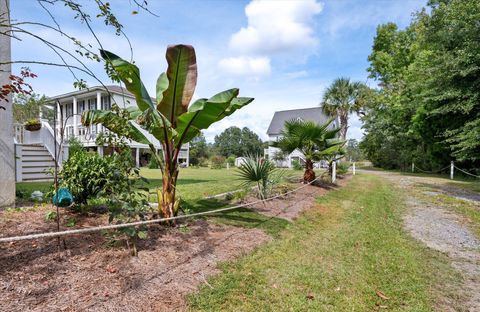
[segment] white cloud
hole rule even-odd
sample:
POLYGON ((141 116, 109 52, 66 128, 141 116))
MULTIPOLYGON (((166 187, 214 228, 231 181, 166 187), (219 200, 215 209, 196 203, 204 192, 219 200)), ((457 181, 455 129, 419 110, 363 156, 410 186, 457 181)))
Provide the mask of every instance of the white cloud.
POLYGON ((249 57, 241 56, 239 57, 232 57, 220 59, 219 66, 225 73, 236 75, 243 76, 251 76, 256 77, 269 75, 271 71, 270 59, 266 57, 249 57))
POLYGON ((313 34, 313 30, 310 26, 313 16, 321 12, 323 5, 314 0, 294 1, 270 1, 254 0, 246 6, 245 11, 248 21, 248 26, 240 29, 237 33, 233 34, 230 40, 230 48, 237 53, 262 55, 308 47, 313 47, 318 44, 318 40, 313 34))

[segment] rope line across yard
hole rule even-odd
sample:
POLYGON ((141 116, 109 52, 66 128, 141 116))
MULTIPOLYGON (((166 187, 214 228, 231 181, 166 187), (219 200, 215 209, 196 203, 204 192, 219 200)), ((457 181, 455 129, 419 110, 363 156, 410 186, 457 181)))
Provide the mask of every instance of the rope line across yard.
POLYGON ((427 173, 438 173, 446 169, 450 168, 450 165, 447 166, 441 169, 434 171, 430 171, 424 170, 420 168, 415 165, 414 169, 416 169, 422 172, 427 173))
POLYGON ((105 226, 92 227, 80 229, 33 234, 20 236, 6 237, 0 237, 0 243, 6 243, 18 241, 38 239, 41 238, 51 238, 71 235, 89 233, 106 230, 108 230, 144 225, 188 218, 207 215, 236 209, 250 206, 275 199, 298 191, 310 185, 319 179, 321 177, 318 177, 310 182, 295 189, 263 200, 259 200, 249 203, 228 207, 201 212, 167 218, 139 221, 129 223, 105 225, 105 226))
POLYGON ((454 166, 456 169, 464 173, 465 174, 478 178, 480 178, 480 176, 475 175, 459 168, 455 166, 454 166))

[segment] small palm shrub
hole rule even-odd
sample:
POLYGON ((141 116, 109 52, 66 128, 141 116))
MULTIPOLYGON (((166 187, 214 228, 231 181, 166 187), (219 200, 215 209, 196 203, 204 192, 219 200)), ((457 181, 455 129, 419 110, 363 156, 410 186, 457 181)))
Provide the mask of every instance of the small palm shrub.
POLYGON ((337 166, 336 168, 337 174, 342 175, 346 174, 347 173, 350 166, 350 163, 348 162, 337 162, 337 166))
POLYGON ((267 160, 257 157, 248 156, 242 164, 238 169, 238 175, 240 179, 244 182, 244 186, 255 184, 257 188, 259 197, 261 199, 266 199, 273 188, 279 181, 281 177, 281 173, 274 165, 271 161, 267 160))

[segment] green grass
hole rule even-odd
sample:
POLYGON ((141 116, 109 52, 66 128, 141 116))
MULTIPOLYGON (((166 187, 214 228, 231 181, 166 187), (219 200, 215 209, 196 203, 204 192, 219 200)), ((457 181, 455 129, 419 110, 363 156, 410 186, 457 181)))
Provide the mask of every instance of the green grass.
POLYGON ((281 233, 279 239, 236 261, 224 264, 221 269, 223 273, 209 280, 210 287, 203 287, 199 293, 188 298, 193 310, 221 311, 375 311, 381 309, 392 311, 433 311, 433 298, 451 296, 447 293, 446 280, 456 279, 445 257, 427 250, 411 239, 402 229, 402 214, 405 208, 400 197, 389 184, 380 178, 366 175, 357 175, 349 185, 338 191, 331 192, 318 200, 318 206, 309 210, 300 218, 281 233), (381 299, 375 291, 383 292, 389 299, 381 299), (434 284, 442 285, 443 293, 439 294, 434 284))

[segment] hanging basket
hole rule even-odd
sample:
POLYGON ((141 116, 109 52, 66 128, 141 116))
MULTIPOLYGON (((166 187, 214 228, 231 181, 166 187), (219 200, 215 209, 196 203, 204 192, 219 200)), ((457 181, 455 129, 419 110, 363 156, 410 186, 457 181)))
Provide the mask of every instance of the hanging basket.
POLYGON ((42 126, 41 123, 37 123, 35 124, 28 124, 24 125, 25 130, 30 131, 36 131, 40 130, 42 126))

